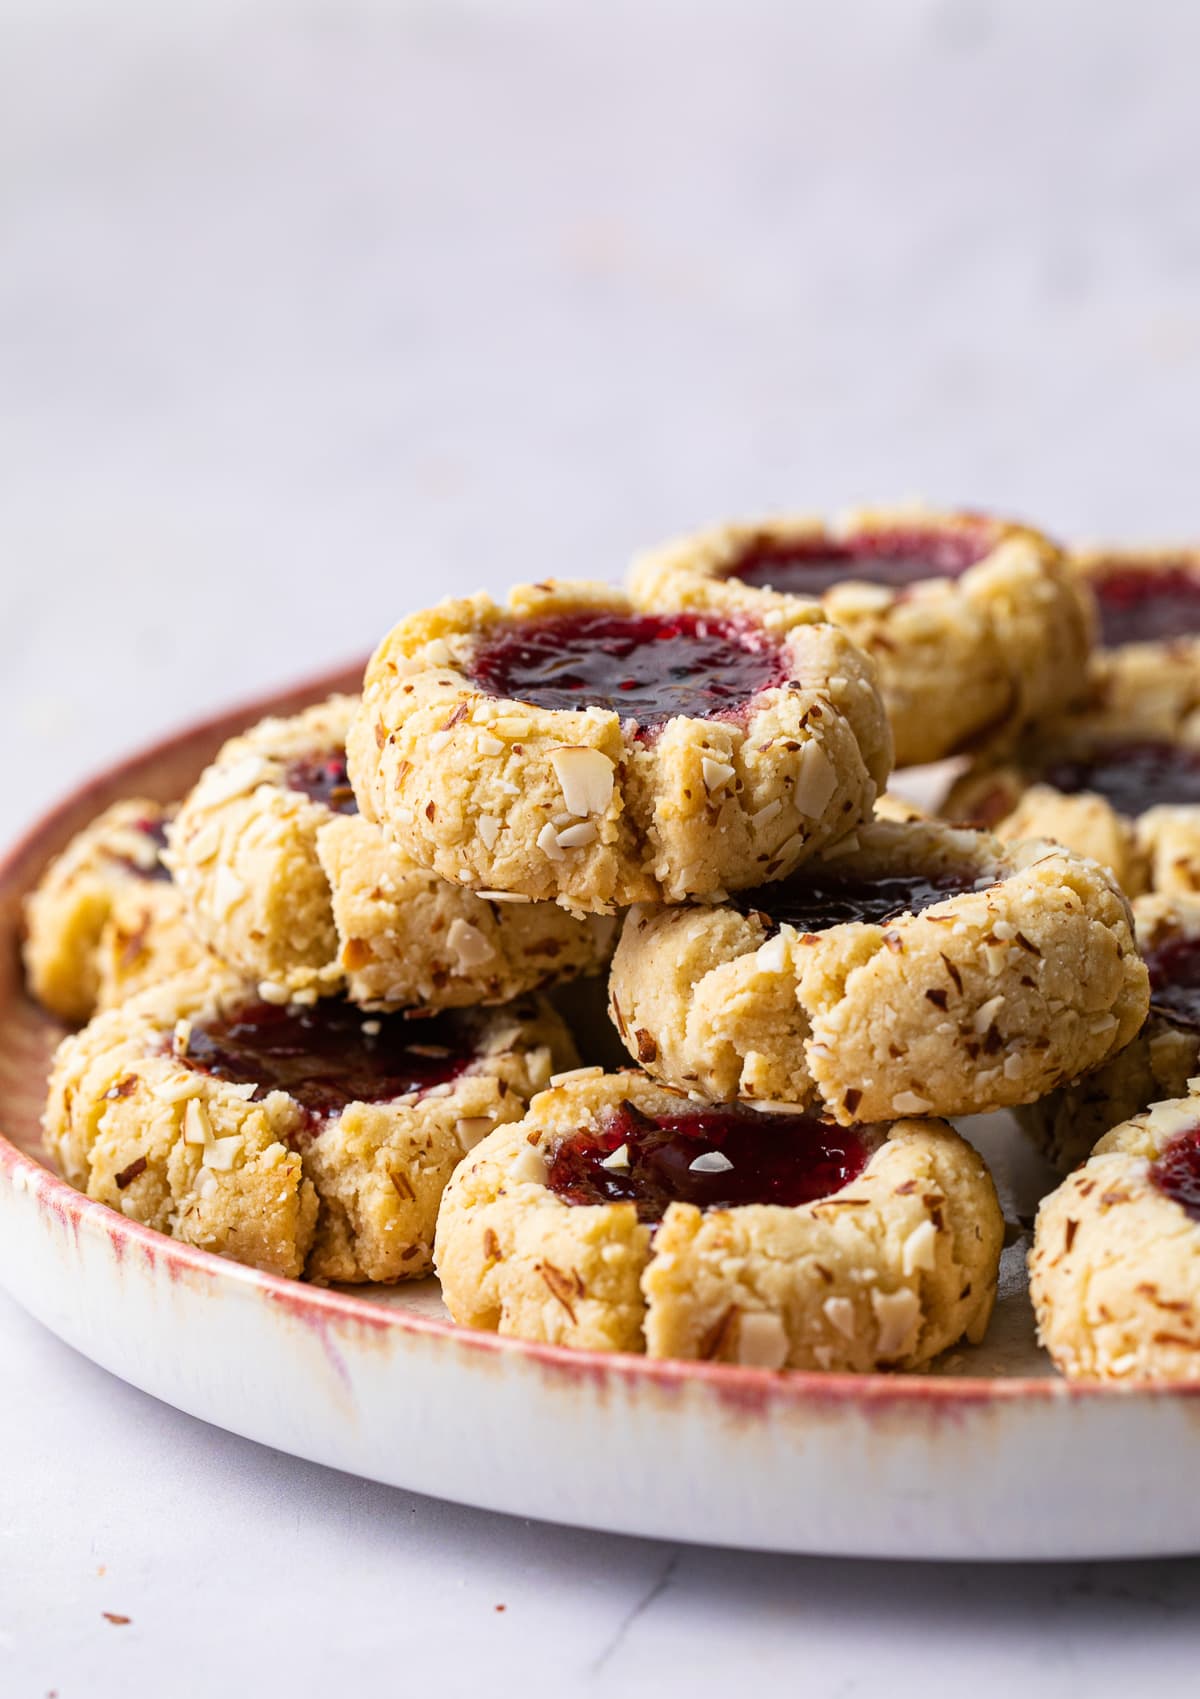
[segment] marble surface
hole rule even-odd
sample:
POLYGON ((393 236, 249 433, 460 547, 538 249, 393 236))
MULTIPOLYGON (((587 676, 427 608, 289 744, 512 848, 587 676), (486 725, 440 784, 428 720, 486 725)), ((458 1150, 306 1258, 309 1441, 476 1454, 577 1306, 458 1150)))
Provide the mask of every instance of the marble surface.
MULTIPOLYGON (((208 707, 367 649, 393 617, 430 595, 554 572, 616 576, 634 546, 731 512, 909 496, 995 505, 1071 535, 1171 536, 1200 530, 1193 469, 1200 356, 1200 110, 1194 96, 1200 13, 1167 0, 1046 4, 622 0, 600 6, 499 3, 131 5, 2 0, 0 15, 0 712, 6 736, 2 837, 98 763, 208 707)), ((1118 1694, 1148 1673, 1178 1691, 1195 1669, 1200 1566, 1190 1563, 975 1571, 729 1556, 533 1526, 413 1499, 270 1454, 166 1410, 81 1361, 0 1299, 0 1690, 20 1696, 358 1690, 707 1692, 782 1680, 816 1696, 943 1691, 1118 1694)))

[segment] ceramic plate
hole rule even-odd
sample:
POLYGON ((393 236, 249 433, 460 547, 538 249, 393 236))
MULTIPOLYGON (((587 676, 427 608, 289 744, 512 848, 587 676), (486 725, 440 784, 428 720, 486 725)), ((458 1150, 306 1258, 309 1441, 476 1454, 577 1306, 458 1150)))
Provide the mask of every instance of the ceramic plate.
POLYGON ((286 712, 357 681, 357 670, 243 708, 172 738, 87 785, 45 819, 0 864, 0 1197, 0 1279, 29 1311, 70 1344, 117 1375, 187 1412, 281 1450, 416 1491, 531 1517, 648 1536, 793 1552, 958 1559, 1103 1557, 1200 1551, 1200 1499, 1183 1487, 1200 1456, 1200 1389, 1067 1388, 1036 1348, 1023 1274, 1027 1222, 1047 1177, 1003 1115, 965 1124, 993 1165, 1011 1227, 995 1321, 984 1346, 955 1353, 933 1375, 848 1377, 668 1363, 531 1345, 457 1328, 446 1319, 434 1280, 380 1292, 324 1290, 257 1273, 166 1239, 81 1196, 53 1174, 40 1147, 38 1122, 49 1056, 61 1030, 25 998, 16 949, 21 899, 51 854, 102 807, 123 794, 178 797, 225 737, 266 712, 286 712))

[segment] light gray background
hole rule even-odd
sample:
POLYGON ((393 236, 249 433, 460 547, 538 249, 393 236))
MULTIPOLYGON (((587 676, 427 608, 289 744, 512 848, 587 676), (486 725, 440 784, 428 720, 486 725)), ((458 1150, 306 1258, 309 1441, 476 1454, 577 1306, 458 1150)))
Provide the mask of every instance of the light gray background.
MULTIPOLYGON (((1180 4, 932 3, 521 4, 59 5, 0 3, 0 827, 7 838, 80 775, 196 712, 366 649, 399 613, 437 594, 551 573, 617 576, 634 546, 729 513, 911 496, 994 505, 1069 535, 1168 536, 1200 533, 1195 467, 1200 376, 1200 11, 1180 4)), ((1189 1564, 972 1572, 734 1557, 544 1529, 421 1502, 277 1457, 168 1412, 74 1357, 0 1299, 0 1691, 76 1695, 458 1691, 757 1692, 776 1682, 812 1695, 943 1692, 1123 1693, 1140 1680, 1195 1684, 1200 1567, 1189 1564)))

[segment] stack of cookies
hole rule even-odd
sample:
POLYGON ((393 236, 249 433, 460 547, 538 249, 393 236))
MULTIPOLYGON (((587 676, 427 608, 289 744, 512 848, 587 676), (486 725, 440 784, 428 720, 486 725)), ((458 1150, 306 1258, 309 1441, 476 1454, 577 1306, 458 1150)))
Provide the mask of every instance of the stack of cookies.
MULTIPOLYGON (((1072 561, 1039 533, 980 515, 905 511, 720 528, 640 557, 624 593, 596 583, 552 581, 442 603, 395 626, 367 665, 361 696, 336 698, 234 738, 175 809, 133 799, 108 810, 52 865, 28 906, 27 966, 35 995, 79 1029, 61 1043, 50 1084, 45 1137, 64 1174, 93 1197, 181 1239, 273 1272, 328 1282, 392 1282, 437 1272, 452 1317, 474 1327, 566 1345, 787 1369, 915 1369, 988 1327, 1004 1229, 988 1168, 947 1118, 1012 1107, 1064 1162, 1163 1089, 1184 1092, 1200 1047, 1155 1004, 1122 883, 1156 888, 1137 924, 1153 959, 1200 951, 1200 910, 1185 925, 1161 893, 1187 853, 1187 822, 1142 818, 1060 781, 1121 728, 1138 772, 1186 766, 1188 656, 1168 676, 1145 648, 1091 650, 1108 562, 1072 561), (895 756, 904 765, 970 755, 947 804, 956 821, 929 819, 883 795, 895 756), (1053 816, 1067 794, 1088 820, 1076 836, 1053 816), (1128 732, 1139 702, 1154 729, 1128 732)), ((1066 1373, 1117 1373, 1108 1345, 1080 1342, 1088 1256, 1110 1258, 1080 1202, 1046 1202, 1033 1259, 1042 1334, 1066 1373)), ((1100 1144, 1131 1197, 1125 1235, 1171 1210, 1178 1237, 1200 1236, 1188 1204, 1155 1176, 1195 1131, 1186 1106, 1158 1107, 1100 1144)), ((1120 1325, 1136 1372, 1190 1372, 1182 1345, 1168 1370, 1138 1338, 1148 1297, 1120 1325)), ((1158 1258, 1155 1293, 1176 1293, 1158 1258)))

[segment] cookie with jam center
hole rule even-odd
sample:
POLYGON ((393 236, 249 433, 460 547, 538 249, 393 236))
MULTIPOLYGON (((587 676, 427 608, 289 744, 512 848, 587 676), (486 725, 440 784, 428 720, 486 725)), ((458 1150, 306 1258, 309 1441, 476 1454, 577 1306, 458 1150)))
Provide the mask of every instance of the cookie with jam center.
POLYGON ((113 804, 75 836, 48 868, 25 903, 24 963, 30 989, 38 1001, 60 1018, 74 1024, 171 975, 199 964, 208 953, 187 924, 183 899, 163 861, 167 828, 174 810, 147 799, 127 799, 113 804))
POLYGON ((1125 900, 1103 869, 1047 842, 1003 845, 993 837, 932 822, 876 821, 787 879, 716 903, 633 908, 626 917, 610 975, 610 1013, 631 1055, 658 1080, 716 1098, 739 1096, 820 1109, 842 1123, 917 1114, 963 1115, 1029 1102, 1109 1058, 1135 1035, 1146 1015, 1148 991, 1125 900))
POLYGON ((1140 723, 1172 738, 1200 709, 1200 549, 1187 546, 1140 548, 1112 546, 1076 552, 1070 557, 1073 569, 1095 599, 1098 615, 1098 646, 1091 663, 1093 702, 1119 721, 1131 712, 1140 723))
POLYGON ((1030 1285, 1040 1340, 1061 1373, 1073 1380, 1200 1382, 1200 1098, 1188 1096, 1159 1103, 1107 1132, 1092 1152, 1040 1205, 1029 1259, 1030 1285))
POLYGON ((956 753, 1008 743, 1022 728, 1083 698, 1094 619, 1086 586, 1072 573, 1062 552, 1039 531, 982 514, 910 508, 856 511, 835 522, 800 515, 722 525, 641 554, 630 571, 634 596, 669 598, 682 607, 715 615, 745 613, 769 621, 811 597, 876 663, 900 766, 933 761, 956 753))
POLYGON ((636 900, 671 900, 783 876, 868 814, 890 768, 890 740, 869 662, 810 604, 798 604, 768 622, 747 613, 710 617, 588 583, 554 582, 516 588, 503 606, 484 595, 450 601, 401 622, 380 645, 367 670, 362 705, 347 740, 351 774, 363 810, 420 864, 468 888, 519 900, 556 900, 577 912, 607 912, 636 900))
POLYGON ((367 1014, 339 996, 306 1002, 263 1002, 256 987, 226 974, 183 975, 102 1015, 60 1045, 53 1068, 44 1123, 47 1146, 66 1179, 90 1196, 177 1239, 275 1273, 327 1281, 388 1282, 427 1274, 440 1194, 457 1161, 494 1126, 520 1116, 529 1097, 576 1054, 562 1022, 536 999, 495 1009, 447 1010, 417 1018, 400 1013, 367 1014))
POLYGON ((1180 895, 1200 890, 1200 721, 1169 730, 1154 716, 1097 707, 1065 718, 1023 744, 1003 764, 978 763, 952 785, 939 811, 950 820, 987 827, 1006 842, 1034 836, 1050 838, 1107 866, 1130 898, 1151 891, 1180 895))
POLYGON ((1150 976, 1150 1011, 1138 1035, 1106 1064, 1016 1112, 1018 1119, 1050 1163, 1065 1174, 1087 1157, 1102 1134, 1157 1102, 1187 1095, 1189 1081, 1200 1072, 1200 897, 1151 894, 1134 899, 1132 907, 1137 942, 1150 976))
POLYGON ((188 797, 171 832, 171 862, 198 926, 217 955, 239 972, 263 983, 269 996, 345 994, 361 1007, 459 1007, 502 1002, 577 975, 601 971, 611 953, 613 924, 603 918, 575 919, 553 904, 517 905, 486 901, 418 866, 359 812, 346 770, 345 739, 358 699, 343 695, 287 718, 270 718, 226 744, 188 797))
POLYGON ((457 1322, 513 1336, 599 1350, 645 1351, 651 1357, 719 1361, 747 1366, 845 1371, 922 1367, 959 1339, 981 1339, 992 1309, 1004 1229, 994 1188, 980 1156, 944 1123, 921 1119, 847 1127, 804 1113, 764 1114, 745 1104, 697 1103, 632 1071, 605 1074, 599 1069, 579 1069, 533 1099, 526 1118, 487 1136, 458 1168, 444 1195, 434 1254, 446 1304, 457 1322))

